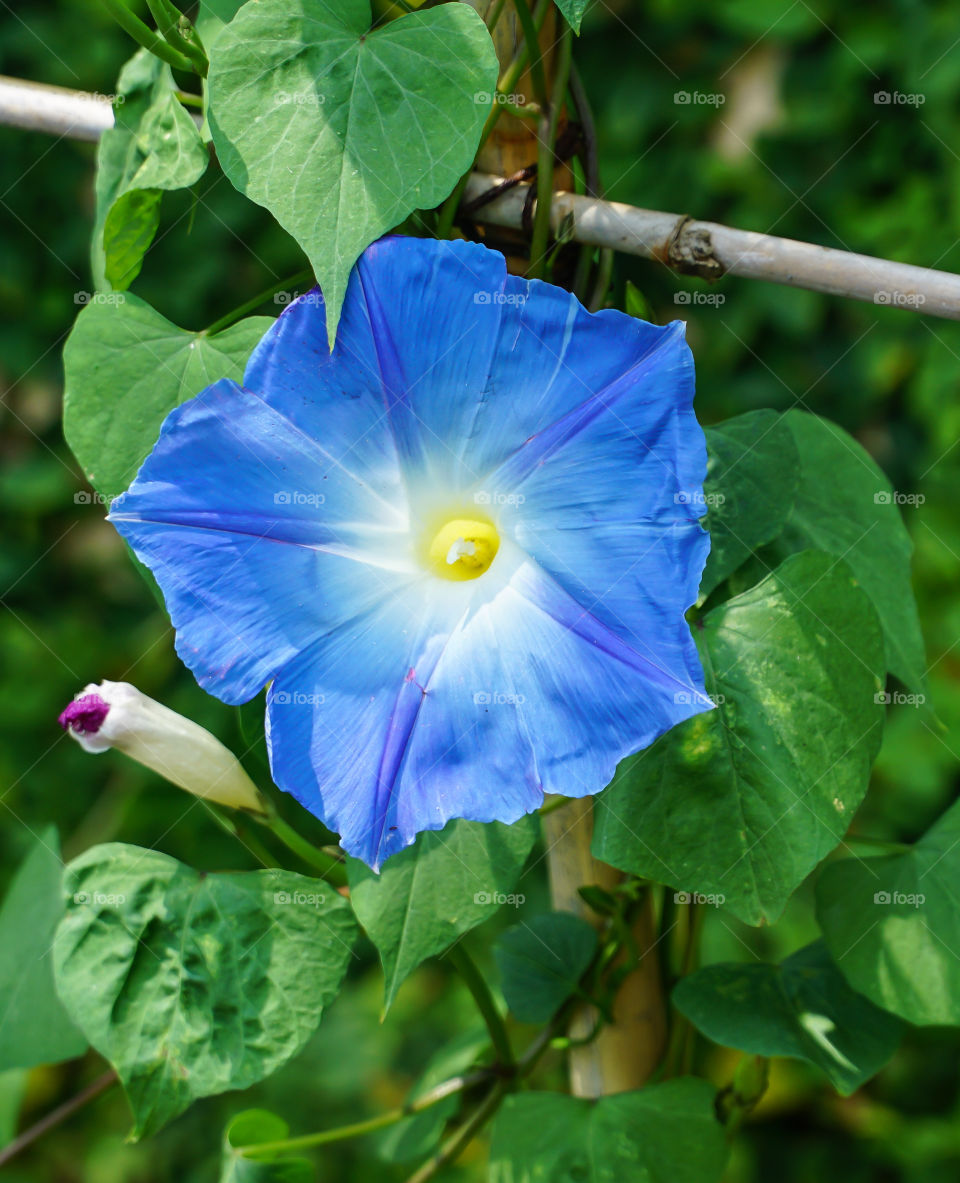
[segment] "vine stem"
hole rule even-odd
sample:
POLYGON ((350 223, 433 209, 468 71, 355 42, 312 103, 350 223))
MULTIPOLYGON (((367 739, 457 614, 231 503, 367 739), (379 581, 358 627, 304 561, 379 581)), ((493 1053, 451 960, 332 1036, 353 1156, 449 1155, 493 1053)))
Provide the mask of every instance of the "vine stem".
POLYGON ((116 1083, 118 1078, 115 1072, 111 1069, 100 1076, 79 1093, 53 1110, 16 1138, 0 1151, 0 1167, 4 1166, 14 1158, 48 1132, 61 1124, 116 1083))
POLYGON ((170 0, 146 0, 147 6, 157 25, 158 30, 173 49, 182 54, 190 60, 195 71, 202 77, 206 76, 208 69, 208 62, 204 52, 182 35, 179 25, 184 16, 170 0))
MULTIPOLYGON (((689 1070, 695 1042, 695 1029, 687 1017, 674 1010, 668 1049, 665 1059, 664 1078, 668 1079, 689 1070)), ((680 966, 680 977, 685 977, 697 967, 701 934, 705 914, 704 905, 691 901, 686 906, 686 930, 680 966)))
POLYGON ((531 77, 535 96, 542 108, 546 109, 550 96, 547 86, 541 49, 539 42, 539 29, 535 21, 534 14, 528 6, 527 0, 514 0, 514 5, 524 36, 531 77))
POLYGON ((406 1183, 423 1183, 432 1178, 444 1167, 454 1161, 487 1122, 495 1113, 507 1091, 507 1085, 503 1082, 498 1082, 480 1103, 468 1119, 463 1123, 437 1153, 409 1177, 406 1183))
POLYGON ((536 207, 530 251, 529 275, 534 278, 542 277, 545 267, 545 261, 550 230, 551 199, 553 186, 556 139, 560 115, 569 77, 572 59, 572 30, 565 21, 559 42, 559 49, 551 96, 543 107, 538 129, 538 152, 537 179, 539 199, 536 207))
POLYGON ((506 1027, 485 978, 461 942, 450 948, 446 955, 458 972, 472 995, 488 1029, 497 1057, 499 1066, 505 1069, 512 1069, 514 1062, 514 1056, 506 1027))
POLYGON ((207 336, 212 336, 231 326, 249 313, 254 311, 268 299, 278 293, 296 285, 313 280, 314 275, 311 269, 302 269, 264 289, 239 306, 212 323, 202 332, 207 336))
POLYGON ((491 1074, 485 1069, 472 1073, 449 1079, 421 1096, 397 1108, 363 1121, 278 1141, 257 1144, 237 1148, 236 1152, 244 1158, 255 1160, 353 1138, 382 1129, 431 1107, 450 1096, 466 1090, 489 1079, 491 1074))
POLYGON ((276 837, 292 852, 334 886, 344 886, 346 882, 346 874, 343 862, 338 856, 326 853, 316 847, 301 835, 272 809, 266 817, 256 819, 269 828, 276 837))
POLYGON ((191 59, 171 46, 163 37, 159 36, 134 14, 123 0, 101 0, 119 26, 140 45, 171 66, 182 71, 193 73, 197 71, 191 59))
MULTIPOLYGON (((530 49, 525 31, 524 41, 500 77, 492 97, 493 105, 483 127, 476 155, 480 154, 494 130, 507 105, 513 105, 509 98, 527 66, 530 56, 530 49)), ((450 237, 460 203, 472 171, 472 167, 461 177, 453 191, 440 208, 436 237, 441 238, 450 237)), ((539 51, 538 39, 551 7, 550 0, 540 0, 531 20, 534 43, 539 51)), ((492 34, 503 13, 505 1, 497 0, 497 4, 490 9, 488 29, 492 34)), ((526 0, 515 0, 518 8, 524 4, 526 0)))

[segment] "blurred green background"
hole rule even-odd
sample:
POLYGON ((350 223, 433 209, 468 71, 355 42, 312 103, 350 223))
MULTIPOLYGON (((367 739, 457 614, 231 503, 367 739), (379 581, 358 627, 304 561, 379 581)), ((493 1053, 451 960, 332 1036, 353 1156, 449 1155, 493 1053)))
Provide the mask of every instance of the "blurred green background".
MULTIPOLYGON (((725 0, 709 7, 689 0, 596 0, 574 51, 597 117, 603 181, 614 199, 948 270, 960 270, 960 14, 948 1, 880 0, 867 7, 800 0, 725 0)), ((206 869, 254 866, 246 851, 173 788, 117 756, 90 757, 60 734, 55 715, 88 681, 126 680, 208 726, 241 753, 251 745, 235 713, 202 693, 176 659, 167 624, 64 446, 59 423, 62 343, 91 281, 86 257, 93 205, 94 146, 0 127, 0 516, 0 843, 5 881, 43 823, 57 823, 67 856, 111 838, 151 845, 206 869)), ((705 423, 758 407, 804 407, 838 421, 862 440, 902 493, 921 495, 906 512, 916 546, 915 579, 928 651, 932 709, 893 708, 861 825, 873 835, 911 840, 954 798, 960 761, 960 324, 733 278, 712 289, 722 303, 676 303, 676 294, 709 290, 644 261, 619 259, 616 276, 640 286, 657 321, 684 316, 698 365, 699 413, 705 423)), ((213 1179, 226 1117, 255 1102, 277 1107, 300 1132, 373 1114, 398 1102, 432 1053, 474 1021, 468 998, 440 965, 419 970, 381 1026, 379 969, 368 949, 306 1054, 249 1095, 202 1102, 148 1145, 126 1146, 127 1114, 116 1089, 5 1169, 9 1180, 126 1182, 213 1179)), ((960 1033, 911 1032, 893 1063, 861 1093, 840 1101, 804 1066, 778 1062, 770 1095, 737 1142, 728 1183, 824 1180, 940 1183, 960 1178, 960 1033)), ((184 327, 199 328, 302 263, 292 242, 212 168, 191 192, 165 196, 163 226, 134 290, 184 327)), ((15 9, 0 1, 0 73, 107 94, 132 46, 93 0, 36 0, 15 9)), ((34 1120, 103 1070, 92 1054, 81 1062, 0 1077, 0 1140, 34 1120)), ((704 959, 782 956, 814 935, 807 886, 775 927, 754 933, 721 913, 709 919, 704 959)), ((332 1147, 318 1160, 320 1180, 402 1179, 409 1168, 382 1163, 373 1140, 332 1147)), ((471 1150, 450 1177, 479 1181, 484 1175, 482 1145, 471 1150)), ((716 1081, 728 1080, 733 1060, 704 1046, 701 1064, 716 1081)), ((542 863, 523 880, 529 908, 545 905, 542 863)), ((247 765, 265 777, 256 745, 247 765)), ((256 708, 244 717, 256 734, 256 708)))

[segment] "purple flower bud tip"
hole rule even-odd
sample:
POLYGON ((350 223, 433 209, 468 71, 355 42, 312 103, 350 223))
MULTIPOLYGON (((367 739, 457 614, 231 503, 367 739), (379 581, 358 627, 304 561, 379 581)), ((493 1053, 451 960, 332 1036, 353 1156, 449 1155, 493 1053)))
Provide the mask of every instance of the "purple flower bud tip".
POLYGON ((97 694, 86 694, 70 702, 58 718, 59 725, 65 730, 70 729, 79 734, 96 734, 100 729, 110 710, 110 705, 97 694))

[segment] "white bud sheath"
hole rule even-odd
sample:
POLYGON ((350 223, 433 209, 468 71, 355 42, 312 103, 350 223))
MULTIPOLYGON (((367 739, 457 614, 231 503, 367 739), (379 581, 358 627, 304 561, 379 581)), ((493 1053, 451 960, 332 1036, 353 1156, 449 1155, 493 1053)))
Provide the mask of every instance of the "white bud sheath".
POLYGON ((98 686, 91 683, 78 694, 59 717, 60 724, 89 752, 98 753, 115 748, 194 795, 219 804, 260 814, 266 813, 265 802, 235 756, 207 730, 142 693, 131 684, 105 681, 98 686))

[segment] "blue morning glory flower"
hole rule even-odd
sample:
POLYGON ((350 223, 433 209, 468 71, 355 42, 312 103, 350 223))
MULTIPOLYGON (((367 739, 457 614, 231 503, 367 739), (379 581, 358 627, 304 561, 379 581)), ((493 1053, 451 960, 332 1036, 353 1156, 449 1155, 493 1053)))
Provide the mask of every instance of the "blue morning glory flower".
POLYGON ((130 490, 113 503, 110 519, 159 581, 177 634, 177 651, 205 689, 232 704, 248 701, 267 684, 267 737, 274 780, 340 835, 344 848, 373 866, 451 818, 510 822, 541 805, 545 791, 575 797, 598 792, 611 781, 618 761, 710 704, 684 612, 694 602, 709 542, 700 522, 706 444, 692 410, 693 366, 681 323, 658 327, 610 310, 591 315, 565 290, 509 276, 502 255, 475 244, 390 237, 368 248, 351 277, 334 351, 328 354, 323 301, 316 289, 289 306, 268 331, 248 363, 243 386, 221 380, 171 412, 130 490))

